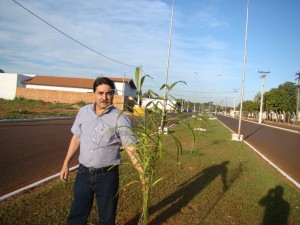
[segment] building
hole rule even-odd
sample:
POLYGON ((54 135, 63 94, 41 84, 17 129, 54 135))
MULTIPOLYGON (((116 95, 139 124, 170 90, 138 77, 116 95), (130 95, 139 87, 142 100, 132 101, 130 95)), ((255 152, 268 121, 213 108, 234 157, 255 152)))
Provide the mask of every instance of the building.
MULTIPOLYGON (((163 109, 164 107, 164 100, 156 99, 143 98, 142 101, 142 108, 146 108, 151 109, 151 108, 156 107, 160 109, 163 109)), ((167 100, 166 105, 166 111, 173 111, 178 108, 177 101, 175 101, 167 100)))
POLYGON ((6 99, 9 100, 13 100, 16 96, 16 92, 17 88, 22 87, 24 87, 25 86, 21 83, 23 82, 35 76, 35 75, 22 74, 4 73, 0 73, 0 98, 6 99))
MULTIPOLYGON (((27 99, 40 100, 47 102, 74 103, 82 101, 89 103, 94 102, 92 85, 93 86, 94 79, 88 78, 74 78, 68 77, 48 76, 17 74, 0 73, 0 98, 8 99, 12 100, 16 97, 22 97, 27 99)), ((129 108, 126 106, 133 106, 134 104, 130 97, 136 98, 136 87, 132 79, 128 78, 111 78, 115 82, 116 90, 114 100, 114 104, 117 108, 122 109, 129 108)))

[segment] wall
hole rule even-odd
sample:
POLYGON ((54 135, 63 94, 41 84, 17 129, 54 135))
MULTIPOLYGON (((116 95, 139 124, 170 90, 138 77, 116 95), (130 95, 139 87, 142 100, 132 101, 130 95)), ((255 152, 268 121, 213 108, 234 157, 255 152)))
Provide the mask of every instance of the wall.
MULTIPOLYGON (((28 99, 37 100, 41 100, 47 102, 55 102, 73 104, 82 101, 88 103, 93 103, 94 101, 94 97, 93 93, 89 93, 75 92, 68 91, 48 90, 40 89, 24 88, 18 87, 16 90, 16 97, 22 97, 28 99)), ((123 109, 123 96, 118 95, 114 95, 114 103, 115 107, 119 109, 123 109)), ((125 108, 127 108, 127 105, 133 105, 132 101, 128 100, 128 97, 125 97, 125 108)))
MULTIPOLYGON (((129 96, 136 97, 136 89, 131 89, 133 88, 129 85, 128 81, 126 84, 125 82, 125 96, 129 96)), ((120 82, 115 82, 116 90, 116 94, 119 95, 123 95, 123 86, 124 84, 120 82)))
POLYGON ((65 91, 78 92, 82 92, 86 93, 89 92, 93 92, 93 90, 91 87, 90 89, 84 88, 65 87, 54 86, 44 85, 38 85, 26 84, 25 87, 31 89, 39 89, 50 90, 65 91))

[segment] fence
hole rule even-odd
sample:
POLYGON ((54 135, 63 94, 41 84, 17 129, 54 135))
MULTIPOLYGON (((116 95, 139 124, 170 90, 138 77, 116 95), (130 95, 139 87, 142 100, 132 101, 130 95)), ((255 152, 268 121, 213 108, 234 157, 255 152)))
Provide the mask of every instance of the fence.
MULTIPOLYGON (((294 112, 263 112, 262 116, 262 120, 264 121, 268 121, 286 124, 293 124, 295 125, 300 124, 299 119, 300 117, 298 117, 298 121, 297 122, 296 113, 294 112)), ((242 113, 242 117, 249 119, 257 120, 258 122, 259 116, 259 112, 253 112, 245 111, 243 112, 242 113)))

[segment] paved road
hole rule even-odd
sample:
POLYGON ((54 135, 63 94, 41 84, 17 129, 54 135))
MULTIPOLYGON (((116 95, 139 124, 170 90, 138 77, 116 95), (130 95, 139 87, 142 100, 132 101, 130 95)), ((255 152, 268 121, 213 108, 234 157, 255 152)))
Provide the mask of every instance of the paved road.
MULTIPOLYGON (((244 137, 245 142, 246 141, 265 156, 282 170, 295 180, 296 182, 300 183, 300 133, 296 133, 264 125, 246 121, 243 120, 241 126, 241 133, 244 137)), ((223 123, 236 133, 237 133, 238 129, 238 120, 230 117, 226 117, 221 115, 217 115, 217 118, 223 123)))
MULTIPOLYGON (((7 123, 0 123, 0 163, 1 167, 0 178, 0 196, 1 196, 31 184, 32 183, 54 174, 58 173, 61 168, 69 143, 72 134, 70 130, 73 120, 69 119, 70 120, 56 120, 29 122, 7 123)), ((76 156, 72 162, 72 163, 76 163, 76 156)))

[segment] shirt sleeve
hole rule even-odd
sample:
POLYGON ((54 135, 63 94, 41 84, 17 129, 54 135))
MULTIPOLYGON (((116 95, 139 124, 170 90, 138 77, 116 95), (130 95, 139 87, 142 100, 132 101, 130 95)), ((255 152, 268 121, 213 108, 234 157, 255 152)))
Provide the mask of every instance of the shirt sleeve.
POLYGON ((81 127, 82 115, 81 117, 82 113, 82 109, 80 109, 72 126, 71 131, 74 135, 80 137, 81 135, 81 127))
POLYGON ((126 147, 137 143, 138 141, 138 140, 134 132, 134 130, 132 127, 131 122, 127 116, 123 114, 117 119, 118 132, 119 136, 122 142, 122 145, 126 147))

